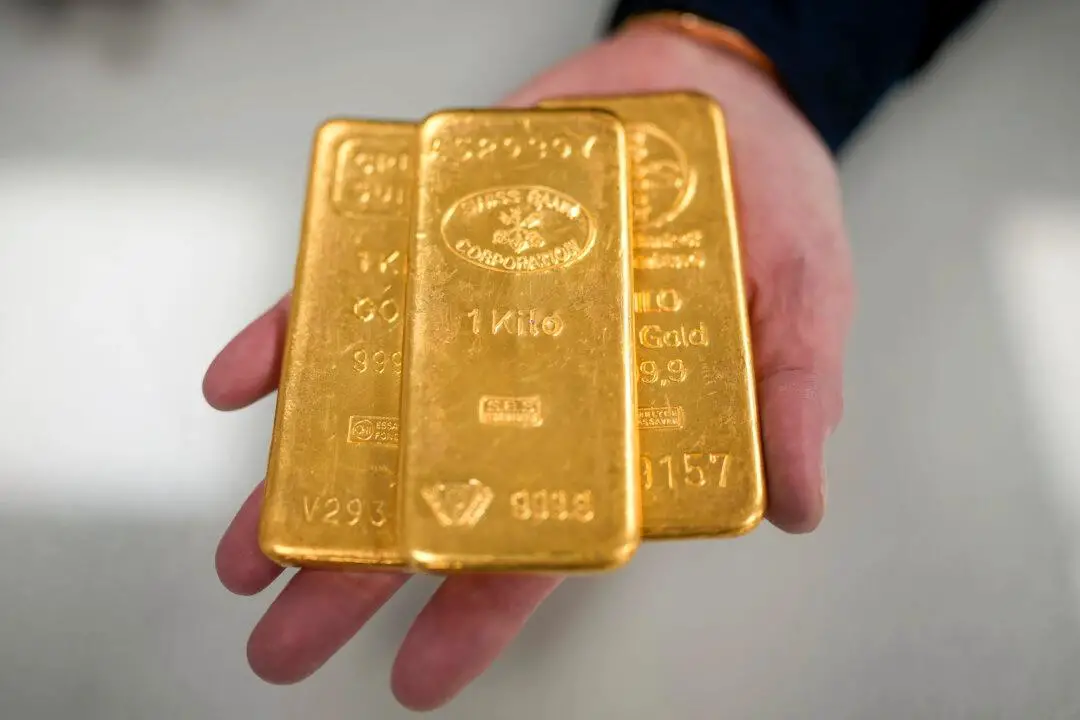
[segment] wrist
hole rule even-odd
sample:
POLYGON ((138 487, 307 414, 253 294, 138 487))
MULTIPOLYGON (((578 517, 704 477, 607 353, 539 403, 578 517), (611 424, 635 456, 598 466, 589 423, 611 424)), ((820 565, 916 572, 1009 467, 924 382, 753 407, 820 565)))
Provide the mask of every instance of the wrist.
POLYGON ((545 97, 588 94, 595 95, 645 93, 687 90, 703 92, 722 103, 744 104, 744 95, 771 96, 778 102, 786 102, 786 97, 776 79, 734 53, 708 45, 668 28, 643 23, 629 24, 603 41, 557 65, 535 78, 521 90, 503 101, 513 105, 528 104, 545 97))
POLYGON ((697 91, 714 98, 722 108, 736 166, 744 158, 796 144, 806 152, 832 157, 821 137, 792 102, 776 80, 751 63, 733 53, 707 45, 672 30, 644 23, 636 26, 628 25, 617 33, 546 71, 503 101, 503 105, 528 107, 543 99, 587 95, 611 95, 683 91, 697 91))
POLYGON ((737 140, 741 129, 768 127, 805 136, 810 143, 831 154, 819 134, 784 89, 777 77, 744 53, 710 43, 663 25, 643 22, 625 24, 606 44, 605 51, 620 59, 608 58, 586 82, 595 87, 599 82, 605 92, 654 92, 688 90, 699 91, 716 99, 725 113, 729 130, 737 140))
POLYGON ((698 43, 706 47, 725 52, 748 63, 775 81, 780 82, 774 63, 764 52, 739 31, 731 27, 711 21, 689 12, 667 11, 657 11, 631 16, 625 19, 616 30, 625 34, 628 28, 638 29, 645 28, 665 30, 698 43))

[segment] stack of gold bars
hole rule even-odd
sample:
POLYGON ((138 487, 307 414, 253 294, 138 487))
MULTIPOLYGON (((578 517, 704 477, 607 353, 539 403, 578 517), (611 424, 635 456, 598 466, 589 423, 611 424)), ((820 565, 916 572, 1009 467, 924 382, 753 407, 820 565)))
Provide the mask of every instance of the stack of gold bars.
POLYGON ((618 567, 629 560, 643 539, 735 536, 753 529, 764 514, 765 498, 749 334, 723 115, 711 100, 693 92, 567 99, 528 109, 442 111, 417 124, 359 120, 328 121, 316 137, 260 530, 262 551, 281 564, 345 569, 395 567, 417 571, 589 572, 618 567))

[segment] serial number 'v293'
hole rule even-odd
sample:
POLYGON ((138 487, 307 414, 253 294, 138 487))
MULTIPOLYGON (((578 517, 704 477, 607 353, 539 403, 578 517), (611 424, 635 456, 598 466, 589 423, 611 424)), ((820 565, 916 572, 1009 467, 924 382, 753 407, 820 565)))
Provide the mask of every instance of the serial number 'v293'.
POLYGON ((335 526, 355 527, 362 524, 377 528, 383 527, 388 521, 384 502, 375 500, 363 500, 357 497, 343 498, 332 496, 309 496, 305 495, 303 499, 305 519, 307 522, 335 526))

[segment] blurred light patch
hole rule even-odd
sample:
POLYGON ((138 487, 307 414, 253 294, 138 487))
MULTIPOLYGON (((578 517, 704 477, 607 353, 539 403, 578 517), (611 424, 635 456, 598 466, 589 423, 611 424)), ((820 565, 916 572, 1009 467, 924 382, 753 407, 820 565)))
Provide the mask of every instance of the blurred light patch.
MULTIPOLYGON (((1002 235, 995 269, 1014 350, 1013 354, 1028 385, 1029 408, 1017 408, 1035 423, 1036 437, 1051 487, 1046 488, 1055 500, 1061 516, 1055 520, 1080 533, 1080 204, 1075 199, 1065 204, 1036 203, 1014 208, 1003 218, 1002 235)), ((1080 553, 1075 576, 1080 593, 1080 553)), ((1036 477, 1016 478, 1021 483, 1041 480, 1036 477)))
MULTIPOLYGON (((204 367, 241 318, 274 296, 252 297, 252 258, 265 253, 271 226, 279 220, 253 180, 143 165, 0 165, 0 506, 5 512, 98 510, 149 515, 184 513, 233 488, 220 480, 224 472, 237 472, 236 448, 252 424, 224 421, 205 406, 200 393, 204 367)), ((254 484, 259 477, 241 477, 243 484, 254 484)))

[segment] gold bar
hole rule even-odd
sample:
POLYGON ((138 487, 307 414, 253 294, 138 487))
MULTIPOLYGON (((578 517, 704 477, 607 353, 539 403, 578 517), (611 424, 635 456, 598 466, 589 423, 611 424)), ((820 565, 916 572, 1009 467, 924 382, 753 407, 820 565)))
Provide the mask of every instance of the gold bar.
POLYGON ((622 125, 614 115, 598 111, 487 110, 444 112, 429 117, 420 128, 417 203, 409 275, 404 359, 410 381, 404 386, 401 488, 403 544, 414 565, 427 570, 585 571, 617 567, 629 559, 640 542, 640 503, 631 345, 633 341, 627 162, 622 125))
POLYGON ((765 511, 765 489, 748 318, 725 126, 721 111, 710 98, 694 93, 666 93, 634 96, 568 99, 545 103, 545 107, 599 107, 613 111, 625 121, 631 158, 637 367, 644 534, 646 538, 679 538, 741 535, 758 525, 765 511))
POLYGON ((316 136, 273 434, 260 529, 260 545, 267 555, 281 564, 332 567, 361 565, 398 566, 404 563, 397 537, 397 478, 405 265, 415 172, 416 126, 404 123, 334 120, 322 126, 316 136))

